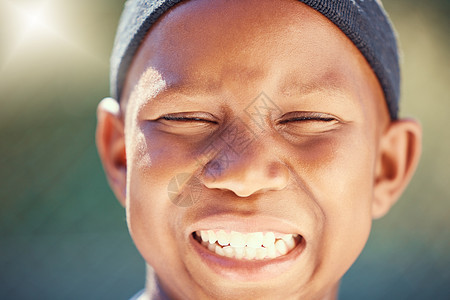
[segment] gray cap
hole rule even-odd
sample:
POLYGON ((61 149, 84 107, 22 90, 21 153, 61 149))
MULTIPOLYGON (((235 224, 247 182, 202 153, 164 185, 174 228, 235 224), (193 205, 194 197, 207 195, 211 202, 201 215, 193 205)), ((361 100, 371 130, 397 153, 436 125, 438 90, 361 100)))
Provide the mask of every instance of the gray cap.
MULTIPOLYGON (((372 68, 382 87, 392 120, 397 119, 400 88, 400 79, 399 60, 396 36, 388 17, 379 0, 299 0, 322 14, 342 30, 361 52, 372 68)), ((127 0, 121 17, 114 44, 111 60, 110 80, 111 96, 120 101, 120 97, 127 72, 134 56, 143 40, 153 24, 167 11, 182 0, 127 0)))

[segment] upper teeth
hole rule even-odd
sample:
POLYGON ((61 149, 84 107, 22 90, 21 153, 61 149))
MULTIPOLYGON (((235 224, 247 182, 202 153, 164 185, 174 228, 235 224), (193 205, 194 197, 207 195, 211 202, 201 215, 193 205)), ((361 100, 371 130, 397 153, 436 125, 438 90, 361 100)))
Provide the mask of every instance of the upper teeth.
POLYGON ((284 255, 295 247, 299 234, 277 234, 277 236, 272 232, 264 232, 242 233, 234 231, 228 232, 224 230, 201 230, 196 232, 196 235, 203 246, 220 255, 240 259, 244 258, 249 259, 254 259, 275 258, 279 256, 284 255))

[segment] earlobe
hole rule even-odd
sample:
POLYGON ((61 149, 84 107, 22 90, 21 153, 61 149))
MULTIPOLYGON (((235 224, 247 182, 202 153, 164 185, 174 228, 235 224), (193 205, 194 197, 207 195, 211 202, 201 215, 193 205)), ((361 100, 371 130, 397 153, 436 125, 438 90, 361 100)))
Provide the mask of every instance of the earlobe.
POLYGON ((121 204, 125 207, 126 195, 126 172, 127 168, 126 163, 125 140, 124 131, 124 123, 121 116, 120 107, 117 101, 111 98, 104 98, 99 104, 97 110, 97 118, 96 141, 98 152, 109 183, 113 191, 121 204))
POLYGON ((372 217, 375 219, 380 218, 385 215, 398 199, 411 179, 417 166, 420 157, 421 151, 422 130, 420 125, 414 120, 405 119, 392 122, 381 138, 379 149, 375 175, 374 197, 372 205, 372 217))

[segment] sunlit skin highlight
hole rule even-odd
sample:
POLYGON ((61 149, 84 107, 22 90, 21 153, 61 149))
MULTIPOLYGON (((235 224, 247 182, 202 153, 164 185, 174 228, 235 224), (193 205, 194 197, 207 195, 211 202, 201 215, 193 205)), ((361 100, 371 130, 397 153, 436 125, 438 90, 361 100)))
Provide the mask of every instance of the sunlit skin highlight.
POLYGON ((362 55, 346 36, 327 19, 307 6, 293 0, 273 1, 210 1, 186 1, 173 8, 154 25, 136 55, 128 73, 119 110, 114 111, 100 104, 97 143, 109 181, 119 200, 126 208, 129 230, 140 253, 156 273, 164 291, 173 299, 336 299, 340 279, 360 254, 369 236, 372 220, 385 214, 398 197, 412 175, 420 152, 420 127, 412 121, 391 122, 378 80, 362 55), (192 233, 206 224, 232 224, 238 228, 249 218, 256 223, 241 226, 256 231, 267 230, 264 220, 280 220, 279 230, 294 230, 304 238, 303 249, 277 272, 269 266, 252 269, 244 261, 241 268, 215 267, 193 247, 192 233), (183 173, 194 174, 202 184, 201 198, 190 207, 179 207, 169 200, 167 188, 172 178, 183 173), (246 148, 237 153, 230 146, 219 150, 232 160, 225 164, 213 155, 204 163, 203 151, 210 143, 218 143, 221 135, 237 117, 244 136, 253 139, 246 148), (244 112, 262 92, 280 109, 269 111, 257 121, 244 112), (393 128, 403 136, 391 134, 393 128), (390 144, 387 139, 402 141, 390 144))

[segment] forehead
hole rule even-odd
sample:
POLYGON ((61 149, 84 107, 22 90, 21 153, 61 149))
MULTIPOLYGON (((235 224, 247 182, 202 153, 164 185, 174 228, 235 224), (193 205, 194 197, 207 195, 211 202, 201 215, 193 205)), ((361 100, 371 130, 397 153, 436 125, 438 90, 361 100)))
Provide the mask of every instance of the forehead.
POLYGON ((367 84, 379 86, 376 78, 362 55, 353 44, 334 24, 314 10, 303 4, 293 0, 271 1, 267 0, 227 1, 211 1, 198 0, 183 2, 171 10, 156 23, 144 41, 134 60, 126 81, 124 94, 128 94, 141 85, 145 85, 144 89, 150 92, 153 80, 163 80, 165 87, 170 87, 187 90, 193 93, 219 90, 225 88, 239 93, 248 90, 265 91, 269 88, 280 93, 289 94, 296 93, 300 90, 304 93, 314 90, 353 90, 367 84))

